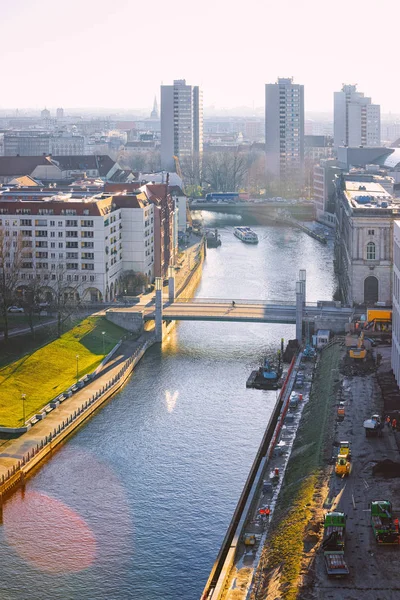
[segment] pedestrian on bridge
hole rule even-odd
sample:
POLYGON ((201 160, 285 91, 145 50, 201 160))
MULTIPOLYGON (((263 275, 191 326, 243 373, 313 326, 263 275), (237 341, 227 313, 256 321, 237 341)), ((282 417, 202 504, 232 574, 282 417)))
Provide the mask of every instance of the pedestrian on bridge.
POLYGON ((395 431, 396 431, 397 427, 397 422, 396 418, 393 418, 392 423, 392 430, 395 431))

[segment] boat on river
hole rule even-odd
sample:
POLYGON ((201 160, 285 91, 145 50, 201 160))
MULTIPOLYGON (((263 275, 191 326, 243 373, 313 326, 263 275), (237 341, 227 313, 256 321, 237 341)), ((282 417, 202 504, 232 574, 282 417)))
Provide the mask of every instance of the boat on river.
MULTIPOLYGON (((281 360, 282 354, 282 348, 278 353, 278 364, 276 365, 267 357, 265 357, 263 364, 258 370, 252 371, 246 383, 246 388, 251 388, 267 390, 275 390, 282 387, 282 377, 283 369, 281 360)), ((281 345, 283 349, 283 339, 281 345)))
POLYGON ((221 245, 221 239, 217 229, 213 230, 207 230, 206 233, 206 239, 207 247, 212 248, 213 248, 217 247, 221 245))
POLYGON ((257 244, 259 240, 257 235, 251 228, 244 226, 238 226, 234 228, 234 235, 239 238, 239 239, 245 243, 253 244, 257 244))

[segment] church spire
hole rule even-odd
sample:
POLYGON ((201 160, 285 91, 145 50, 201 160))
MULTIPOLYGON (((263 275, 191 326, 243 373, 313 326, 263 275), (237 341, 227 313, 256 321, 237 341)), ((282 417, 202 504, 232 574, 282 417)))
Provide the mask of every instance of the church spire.
POLYGON ((158 106, 156 96, 154 98, 153 109, 151 113, 150 118, 154 119, 158 119, 159 117, 158 106))

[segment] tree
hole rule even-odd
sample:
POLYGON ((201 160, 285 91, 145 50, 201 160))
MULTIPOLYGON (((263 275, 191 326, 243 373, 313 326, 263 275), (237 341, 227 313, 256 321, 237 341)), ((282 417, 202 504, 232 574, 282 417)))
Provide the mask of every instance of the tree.
POLYGON ((73 276, 71 272, 67 271, 64 266, 60 263, 56 272, 52 273, 48 283, 49 293, 51 296, 51 306, 57 315, 57 335, 59 338, 62 334, 62 327, 64 323, 76 310, 81 304, 79 293, 81 285, 78 280, 73 280, 73 276))
POLYGON ((129 296, 133 296, 143 291, 143 287, 147 285, 148 281, 148 277, 144 273, 140 272, 135 272, 132 270, 128 270, 130 271, 125 271, 122 275, 122 284, 125 295, 129 296))
POLYGON ((203 157, 203 175, 204 179, 209 185, 212 190, 216 192, 235 192, 239 190, 243 184, 249 167, 248 156, 247 154, 236 149, 234 152, 230 151, 222 152, 211 152, 203 157))
POLYGON ((4 324, 4 340, 8 342, 9 334, 9 329, 8 310, 15 300, 16 289, 20 276, 20 271, 24 256, 32 256, 32 251, 24 248, 21 236, 11 236, 12 231, 2 228, 0 231, 0 314, 2 315, 4 324))

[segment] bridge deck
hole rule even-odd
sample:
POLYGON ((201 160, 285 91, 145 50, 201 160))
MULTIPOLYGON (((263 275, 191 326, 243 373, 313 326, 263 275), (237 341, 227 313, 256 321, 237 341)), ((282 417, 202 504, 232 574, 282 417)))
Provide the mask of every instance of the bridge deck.
MULTIPOLYGON (((243 303, 239 302, 233 307, 231 302, 216 301, 208 302, 190 301, 192 302, 178 302, 165 304, 163 308, 163 320, 186 320, 209 321, 244 322, 258 322, 273 323, 296 324, 296 308, 294 304, 281 304, 243 303)), ((315 305, 305 305, 303 313, 304 320, 313 319, 317 316, 343 319, 351 315, 352 310, 332 307, 319 307, 315 305)), ((155 306, 143 307, 144 320, 151 320, 155 317, 155 306)))

